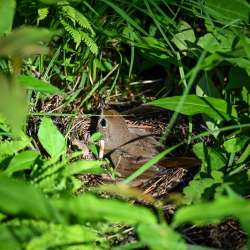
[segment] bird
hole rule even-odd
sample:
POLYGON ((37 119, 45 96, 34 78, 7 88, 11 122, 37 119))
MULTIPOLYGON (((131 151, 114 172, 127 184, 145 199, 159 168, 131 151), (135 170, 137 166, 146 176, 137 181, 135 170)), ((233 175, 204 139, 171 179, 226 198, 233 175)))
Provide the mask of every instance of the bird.
MULTIPOLYGON (((120 113, 112 109, 107 109, 102 111, 97 126, 97 130, 103 135, 102 140, 104 143, 104 156, 109 157, 115 169, 123 179, 129 176, 144 164, 164 149, 164 145, 159 142, 151 135, 145 131, 141 130, 132 130, 128 127, 125 119, 120 113)), ((163 174, 166 174, 169 169, 180 168, 188 169, 193 167, 197 167, 200 163, 199 160, 194 157, 163 157, 158 163, 154 165, 139 176, 137 181, 144 182, 152 177, 159 176, 163 174)))

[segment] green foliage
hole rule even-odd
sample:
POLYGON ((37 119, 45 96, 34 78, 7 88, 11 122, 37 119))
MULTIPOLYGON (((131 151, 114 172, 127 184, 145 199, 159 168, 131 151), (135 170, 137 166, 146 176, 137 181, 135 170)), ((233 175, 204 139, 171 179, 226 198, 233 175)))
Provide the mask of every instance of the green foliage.
POLYGON ((76 48, 78 48, 81 42, 85 43, 92 53, 96 55, 98 52, 98 48, 95 42, 95 41, 90 37, 95 35, 94 31, 91 26, 87 18, 81 13, 74 8, 70 6, 67 2, 60 2, 58 5, 59 13, 60 15, 59 19, 64 28, 71 36, 76 44, 76 48))
MULTIPOLYGON (((237 113, 234 107, 233 107, 225 102, 224 100, 211 97, 199 97, 195 95, 189 95, 185 97, 185 100, 179 112, 186 115, 193 115, 201 113, 206 115, 215 120, 228 120, 232 117, 236 118, 237 117, 237 113)), ((149 103, 147 104, 157 106, 174 111, 180 101, 181 97, 179 96, 174 96, 172 97, 168 97, 161 99, 156 100, 149 103)))
POLYGON ((13 20, 15 12, 15 8, 16 4, 15 0, 9 0, 11 1, 6 1, 8 2, 1 1, 0 6, 0 15, 4 21, 3 20, 0 24, 0 36, 11 31, 13 20))
POLYGON ((42 120, 39 128, 38 135, 39 140, 46 151, 49 153, 51 157, 55 157, 56 158, 65 153, 66 151, 66 143, 65 139, 61 133, 59 132, 57 128, 53 123, 51 119, 45 117, 42 120))
MULTIPOLYGON (((190 1, 100 1, 12 0, 0 5, 0 57, 1 80, 0 103, 0 249, 109 249, 113 248, 110 233, 116 234, 114 225, 120 224, 133 227, 138 237, 135 242, 122 244, 118 249, 203 249, 195 245, 188 245, 175 227, 188 223, 203 225, 220 222, 229 217, 237 218, 249 236, 249 201, 244 197, 250 194, 250 176, 249 165, 250 153, 249 122, 250 100, 249 89, 250 73, 249 4, 247 0, 228 1, 224 0, 190 1), (188 137, 181 143, 166 149, 148 162, 123 182, 128 183, 165 156, 187 142, 195 155, 201 162, 201 166, 194 177, 183 190, 183 195, 173 221, 169 225, 145 205, 137 205, 102 194, 102 198, 92 192, 76 195, 82 184, 75 176, 79 174, 103 174, 105 161, 79 159, 83 154, 69 149, 69 133, 73 128, 70 120, 65 128, 57 127, 55 121, 47 117, 55 115, 66 118, 91 111, 97 111, 99 95, 107 102, 136 104, 147 103, 175 112, 170 121, 166 133, 167 137, 174 126, 179 113, 189 116, 188 137), (43 111, 43 104, 55 97, 61 98, 62 102, 57 107, 43 111), (198 119, 200 127, 197 132, 190 115, 198 119), (28 121, 36 120, 33 133, 28 121), (39 122, 35 115, 42 115, 39 122), (25 135, 28 130, 33 136, 25 135), (206 131, 200 133, 201 128, 206 131)), ((96 133, 91 136, 89 148, 98 157, 98 151, 95 143, 101 139, 100 134, 96 133)))
POLYGON ((28 89, 41 92, 41 93, 58 94, 64 94, 58 88, 52 85, 41 80, 35 78, 31 76, 19 75, 17 78, 17 79, 21 85, 22 85, 27 89, 28 89))

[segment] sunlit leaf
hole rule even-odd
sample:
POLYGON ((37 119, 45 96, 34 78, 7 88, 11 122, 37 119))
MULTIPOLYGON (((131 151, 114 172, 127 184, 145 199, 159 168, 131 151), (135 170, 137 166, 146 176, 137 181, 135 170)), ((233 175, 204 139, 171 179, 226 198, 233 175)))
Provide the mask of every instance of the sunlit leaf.
POLYGON ((52 219, 50 211, 52 211, 47 201, 39 191, 34 188, 34 187, 23 182, 10 179, 4 174, 0 174, 0 211, 11 215, 16 214, 24 214, 35 217, 40 218, 48 219, 52 219))
POLYGON ((62 94, 62 91, 58 89, 58 88, 54 86, 49 83, 43 81, 35 78, 36 77, 30 76, 21 75, 17 77, 17 79, 21 85, 22 85, 27 89, 29 89, 37 91, 44 93, 55 94, 62 94))
POLYGON ((5 172, 7 173, 5 174, 11 175, 15 172, 24 170, 29 169, 31 168, 34 162, 38 156, 39 154, 35 151, 25 151, 23 152, 22 152, 13 157, 8 166, 8 167, 5 172))
POLYGON ((39 45, 39 42, 43 41, 45 42, 49 41, 53 34, 52 32, 47 29, 42 28, 26 27, 22 27, 13 31, 6 36, 1 38, 0 39, 0 55, 4 56, 21 57, 21 58, 25 56, 36 54, 40 54, 47 53, 48 51, 46 47, 39 45))
POLYGON ((51 157, 57 157, 65 152, 66 148, 66 142, 64 137, 53 123, 51 119, 49 118, 44 117, 41 122, 38 133, 38 138, 45 150, 49 153, 51 157))
POLYGON ((128 203, 116 200, 106 199, 101 199, 89 194, 86 194, 79 197, 71 198, 67 199, 60 199, 54 200, 54 204, 57 208, 65 213, 74 215, 80 220, 102 220, 104 219, 110 222, 117 223, 135 224, 139 223, 154 224, 156 223, 156 219, 153 213, 148 209, 142 206, 132 205, 128 203))
POLYGON ((220 169, 225 166, 227 161, 226 160, 222 154, 219 149, 212 148, 202 143, 198 143, 193 146, 193 151, 197 157, 201 160, 205 167, 210 169, 211 170, 216 170, 220 169))
MULTIPOLYGON (((185 99, 184 103, 179 112, 186 115, 205 114, 211 118, 217 120, 228 120, 232 118, 236 118, 237 117, 237 113, 234 107, 229 104, 225 101, 221 99, 210 97, 201 97, 194 95, 188 95, 185 99)), ((156 106, 174 111, 175 111, 178 104, 180 102, 181 96, 172 96, 174 97, 169 97, 163 98, 153 101, 147 104, 156 106)))
POLYGON ((79 160, 67 166, 64 171, 64 175, 66 176, 70 176, 76 174, 100 174, 104 172, 104 170, 101 166, 105 163, 103 161, 93 160, 79 160))
POLYGON ((224 146, 227 152, 231 153, 235 153, 238 152, 243 149, 243 148, 250 139, 248 136, 237 136, 237 135, 234 137, 229 139, 224 142, 224 146))
POLYGON ((223 0, 218 1, 216 0, 208 0, 205 7, 207 12, 212 16, 218 20, 220 20, 224 22, 231 22, 237 20, 243 21, 247 21, 249 17, 250 6, 248 2, 245 0, 235 0, 231 1, 223 0))
POLYGON ((16 2, 15 0, 9 0, 7 1, 0 1, 0 15, 1 19, 0 26, 0 37, 4 34, 10 32, 12 27, 12 24, 15 12, 16 2))

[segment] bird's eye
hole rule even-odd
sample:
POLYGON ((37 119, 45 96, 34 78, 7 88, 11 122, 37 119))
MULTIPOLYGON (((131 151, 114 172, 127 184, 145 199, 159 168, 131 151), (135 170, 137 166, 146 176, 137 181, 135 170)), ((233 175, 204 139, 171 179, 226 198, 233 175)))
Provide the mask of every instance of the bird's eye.
POLYGON ((99 123, 102 128, 106 128, 107 127, 107 123, 106 119, 104 119, 102 118, 99 123))

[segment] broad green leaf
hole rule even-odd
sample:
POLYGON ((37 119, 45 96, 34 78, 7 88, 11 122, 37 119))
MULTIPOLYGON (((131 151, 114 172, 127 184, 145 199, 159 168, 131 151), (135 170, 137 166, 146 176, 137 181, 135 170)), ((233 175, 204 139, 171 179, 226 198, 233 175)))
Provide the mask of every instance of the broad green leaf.
POLYGON ((26 182, 18 181, 9 178, 4 174, 0 174, 0 211, 10 215, 25 214, 33 217, 47 219, 52 219, 53 217, 51 213, 52 209, 47 201, 41 193, 32 186, 25 183, 26 182))
MULTIPOLYGON (((185 99, 184 103, 179 112, 186 115, 205 114, 211 118, 217 120, 230 120, 232 117, 235 118, 237 117, 237 113, 234 107, 229 104, 225 101, 221 99, 210 97, 201 97, 194 95, 188 95, 185 99)), ((175 111, 181 98, 183 98, 180 96, 172 96, 174 97, 169 97, 158 99, 147 104, 150 105, 157 106, 159 107, 170 110, 175 111)))
MULTIPOLYGON (((1 91, 0 92, 0 112, 1 114, 6 120, 11 127, 13 132, 15 133, 23 128, 25 122, 26 116, 26 109, 27 111, 25 96, 23 89, 17 82, 15 78, 8 78, 6 75, 0 74, 1 91)), ((1 46, 0 49, 1 51, 1 46)))
POLYGON ((223 219, 227 217, 232 216, 239 219, 242 226, 247 232, 249 235, 250 229, 249 225, 250 221, 249 217, 250 205, 250 201, 248 200, 236 198, 221 197, 214 201, 198 204, 187 206, 182 208, 177 211, 174 217, 173 224, 174 226, 178 226, 185 223, 192 223, 200 225, 205 225, 219 222, 223 219))
POLYGON ((184 188, 184 190, 183 192, 185 196, 184 197, 184 203, 187 204, 196 203, 202 200, 203 196, 204 195, 206 190, 214 185, 217 185, 223 183, 223 173, 219 171, 213 171, 212 174, 212 178, 210 178, 200 177, 199 179, 195 179, 189 182, 188 186, 184 188))
POLYGON ((178 28, 178 33, 175 34, 172 40, 173 43, 177 46, 179 50, 187 50, 190 48, 191 44, 195 42, 196 39, 195 36, 194 32, 192 28, 187 22, 183 21, 181 21, 178 28))
POLYGON ((13 20, 15 12, 16 2, 15 0, 10 0, 6 1, 0 1, 0 15, 1 19, 0 26, 0 37, 4 34, 8 33, 11 31, 12 25, 13 20))
POLYGON ((179 234, 165 224, 158 225, 156 224, 150 225, 144 224, 140 224, 138 227, 138 233, 141 240, 144 243, 148 246, 150 246, 150 249, 159 250, 185 250, 188 248, 187 247, 184 241, 179 234))
POLYGON ((37 237, 33 237, 33 238, 27 245, 27 250, 33 250, 56 249, 58 246, 75 245, 79 246, 75 249, 87 249, 86 247, 90 244, 93 250, 96 249, 96 250, 103 249, 96 246, 95 242, 102 240, 97 234, 91 227, 87 227, 80 225, 66 225, 68 226, 60 225, 51 225, 44 233, 37 237))
POLYGON ((15 172, 24 170, 29 169, 31 168, 39 154, 35 151, 26 151, 22 152, 13 157, 8 166, 8 167, 5 172, 7 175, 11 175, 15 172))
POLYGON ((49 41, 53 34, 52 32, 47 29, 30 27, 22 27, 13 31, 5 37, 0 38, 0 55, 4 56, 21 57, 22 57, 35 54, 47 53, 49 51, 43 46, 39 45, 39 42, 44 41, 44 42, 49 41))
POLYGON ((218 170, 225 166, 226 164, 226 160, 222 154, 222 152, 220 152, 218 148, 216 151, 216 149, 209 147, 202 143, 198 143, 193 146, 193 151, 197 157, 201 160, 205 167, 211 170, 218 170))
POLYGON ((44 93, 55 94, 62 94, 62 91, 60 90, 56 87, 52 85, 41 80, 34 78, 36 77, 30 76, 21 75, 17 77, 17 79, 21 85, 22 84, 26 89, 29 89, 37 91, 44 93))
POLYGON ((234 1, 222 0, 219 1, 215 0, 208 0, 205 7, 206 11, 217 20, 228 23, 237 20, 243 21, 247 21, 249 17, 249 13, 250 9, 248 2, 245 0, 232 0, 234 1))
POLYGON ((8 226, 6 225, 0 225, 0 250, 8 250, 21 249, 21 243, 16 239, 16 235, 12 234, 12 233, 8 226))
POLYGON ((44 117, 41 122, 38 133, 38 137, 40 142, 44 148, 50 155, 52 157, 57 157, 66 152, 66 142, 64 137, 60 132, 56 126, 54 124, 50 118, 48 118, 44 117))
POLYGON ((140 206, 134 205, 124 202, 116 200, 106 199, 101 199, 89 194, 85 194, 78 197, 70 198, 59 199, 55 199, 53 203, 55 207, 67 214, 76 216, 80 220, 90 220, 94 221, 99 220, 105 220, 114 223, 124 223, 128 224, 135 225, 139 223, 152 224, 156 224, 156 218, 152 212, 147 208, 140 206))
POLYGON ((208 33, 203 36, 199 38, 198 45, 207 51, 211 53, 220 52, 228 52, 232 50, 233 42, 235 38, 235 36, 232 32, 228 31, 224 32, 220 31, 222 32, 214 32, 213 34, 209 33, 208 33))
POLYGON ((76 174, 100 174, 104 172, 104 170, 101 166, 105 163, 103 161, 93 160, 79 160, 67 166, 64 171, 64 175, 66 176, 70 176, 76 174))
POLYGON ((227 152, 232 153, 236 153, 242 150, 243 148, 250 139, 248 136, 237 136, 237 135, 233 138, 231 138, 225 141, 224 144, 223 144, 227 152))

